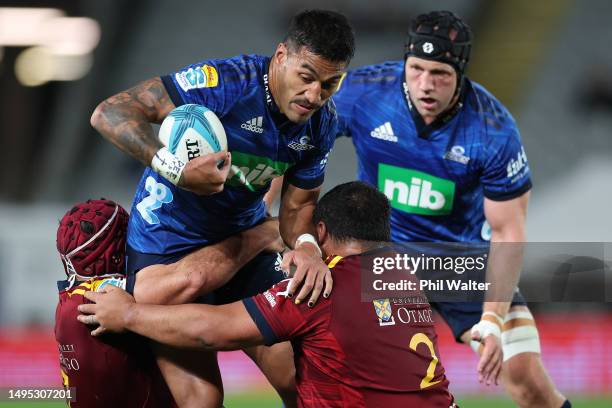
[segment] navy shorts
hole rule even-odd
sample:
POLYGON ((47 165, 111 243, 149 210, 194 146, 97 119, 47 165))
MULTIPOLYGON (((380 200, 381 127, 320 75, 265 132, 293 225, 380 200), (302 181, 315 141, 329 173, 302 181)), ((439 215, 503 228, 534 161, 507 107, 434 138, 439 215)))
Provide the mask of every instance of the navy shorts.
MULTIPOLYGON (((479 322, 483 311, 483 302, 431 302, 431 306, 439 313, 449 326, 457 342, 461 342, 460 338, 463 333, 471 329, 471 327, 479 322)), ((521 293, 517 291, 514 296, 511 305, 525 305, 527 304, 521 293)))
MULTIPOLYGON (((262 252, 238 271, 226 285, 208 294, 198 298, 196 302, 201 303, 217 305, 230 303, 262 293, 278 282, 287 277, 280 267, 281 258, 279 253, 266 253, 262 252)), ((154 264, 171 264, 181 259, 192 251, 168 255, 146 254, 135 251, 127 245, 127 266, 128 282, 133 280, 128 277, 133 276, 141 269, 154 264)))

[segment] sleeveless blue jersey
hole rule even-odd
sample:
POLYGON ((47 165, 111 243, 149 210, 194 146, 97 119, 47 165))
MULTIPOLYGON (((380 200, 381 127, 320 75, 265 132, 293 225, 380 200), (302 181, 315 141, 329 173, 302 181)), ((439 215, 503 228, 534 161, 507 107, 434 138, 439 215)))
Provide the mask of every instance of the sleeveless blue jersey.
POLYGON ((294 124, 282 115, 273 100, 268 85, 268 72, 269 58, 255 55, 244 55, 227 59, 205 61, 191 65, 176 73, 161 78, 175 106, 191 103, 203 105, 215 112, 223 124, 227 135, 228 148, 232 155, 232 168, 223 192, 208 196, 199 196, 175 186, 149 168, 145 170, 136 191, 128 229, 128 244, 139 253, 167 254, 190 250, 221 240, 260 222, 265 217, 265 206, 262 200, 273 178, 284 174, 288 182, 299 188, 312 189, 322 185, 328 155, 333 145, 337 131, 337 122, 333 102, 326 104, 305 124, 294 124))
POLYGON ((466 79, 459 102, 452 110, 426 127, 416 109, 412 107, 404 80, 404 61, 368 66, 349 72, 344 78, 334 98, 340 123, 339 134, 352 137, 358 160, 358 178, 375 186, 390 199, 392 235, 393 241, 482 242, 490 240, 490 229, 484 217, 484 197, 498 201, 508 200, 522 195, 531 188, 530 173, 526 156, 515 121, 505 107, 480 85, 466 79))

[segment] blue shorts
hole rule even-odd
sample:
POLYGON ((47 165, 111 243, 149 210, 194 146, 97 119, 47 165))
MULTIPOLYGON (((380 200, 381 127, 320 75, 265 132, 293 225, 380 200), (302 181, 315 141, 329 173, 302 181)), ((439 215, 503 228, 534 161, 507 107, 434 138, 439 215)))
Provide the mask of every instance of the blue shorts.
MULTIPOLYGON (((483 311, 483 302, 431 302, 431 306, 439 313, 449 326, 457 342, 461 342, 461 335, 472 328, 471 327, 479 322, 483 311)), ((517 291, 514 296, 511 305, 525 305, 527 304, 521 293, 517 291)))
MULTIPOLYGON (((280 267, 281 254, 275 253, 262 252, 238 271, 230 281, 222 287, 197 299, 198 303, 218 305, 230 303, 262 293, 278 282, 287 277, 280 267)), ((170 264, 176 262, 193 251, 168 255, 146 254, 135 251, 128 244, 127 249, 127 256, 128 292, 131 280, 131 292, 133 292, 133 276, 141 269, 151 265, 160 264, 170 264)))

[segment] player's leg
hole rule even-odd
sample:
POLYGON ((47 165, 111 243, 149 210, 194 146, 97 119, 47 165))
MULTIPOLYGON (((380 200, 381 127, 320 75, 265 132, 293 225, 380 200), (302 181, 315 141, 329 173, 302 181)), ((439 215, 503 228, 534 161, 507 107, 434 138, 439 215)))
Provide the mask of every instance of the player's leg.
POLYGON ((293 350, 290 342, 282 342, 269 347, 265 346, 257 346, 244 349, 244 352, 252 359, 269 381, 281 398, 286 408, 290 408, 297 407, 297 392, 295 384, 295 366, 293 358, 293 350))
MULTIPOLYGON (((194 407, 215 408, 221 407, 223 402, 223 387, 215 353, 189 350, 180 350, 150 342, 151 348, 155 356, 161 373, 179 408, 190 408, 194 407)), ((211 247, 201 248, 182 258, 180 253, 170 256, 143 254, 135 251, 128 247, 128 274, 134 274, 139 275, 148 271, 155 272, 147 276, 160 279, 149 279, 145 281, 151 284, 147 290, 148 296, 154 295, 159 297, 152 299, 145 296, 138 301, 159 301, 164 298, 169 303, 174 303, 173 298, 168 296, 166 290, 177 291, 192 299, 197 296, 198 290, 192 289, 189 277, 189 272, 199 259, 211 251, 211 247), (179 269, 176 265, 186 265, 180 261, 188 258, 188 268, 179 269)))
POLYGON ((189 350, 179 350, 156 343, 152 343, 152 348, 155 354, 159 368, 179 408, 218 408, 222 407, 224 395, 222 381, 218 365, 216 352, 208 352, 189 350))
MULTIPOLYGON (((278 246, 278 227, 276 222, 268 221, 216 244, 201 248, 187 255, 179 254, 172 256, 143 254, 128 248, 128 274, 136 274, 137 281, 135 294, 138 302, 155 303, 182 303, 192 301, 199 295, 222 286, 229 281, 236 281, 241 287, 244 279, 235 280, 235 272, 262 250, 278 246)), ((180 407, 216 407, 221 405, 223 400, 223 389, 216 358, 217 354, 174 350, 158 346, 154 349, 161 371, 175 399, 180 407)), ((219 303, 225 294, 237 292, 220 287, 219 293, 208 295, 205 303, 219 303)), ((274 276, 267 279, 263 278, 258 282, 267 288, 281 279, 274 276)), ((278 255, 268 253, 262 257, 273 264, 278 255)), ((245 290, 254 290, 259 288, 248 287, 245 290)), ((239 300, 240 297, 228 301, 239 300)))
MULTIPOLYGON (((546 408, 561 408, 566 400, 556 389, 549 377, 542 363, 540 356, 540 345, 535 323, 524 302, 512 306, 505 322, 502 343, 504 355, 504 362, 502 366, 502 382, 508 393, 518 406, 525 408, 537 407, 546 408)), ((470 328, 479 321, 482 311, 482 304, 474 302, 462 302, 450 303, 442 302, 434 305, 448 324, 457 340, 469 346, 471 342, 470 328)))
POLYGON ((137 302, 157 304, 180 304, 194 301, 197 297, 210 292, 226 284, 235 274, 240 269, 262 251, 280 251, 285 247, 278 231, 278 220, 269 219, 256 226, 217 243, 186 253, 156 255, 139 253, 128 246, 127 268, 128 276, 127 290, 133 294, 137 302))
MULTIPOLYGON (((276 283, 285 278, 285 274, 280 267, 282 259, 279 254, 261 253, 241 269, 227 285, 215 292, 218 303, 228 303, 264 292, 276 283)), ((244 350, 247 355, 252 358, 278 393, 286 407, 294 407, 297 403, 297 395, 295 385, 295 368, 293 358, 293 351, 289 343, 285 342, 269 347, 262 346, 254 347, 244 350)))
POLYGON ((505 321, 502 341, 504 354, 504 362, 502 368, 502 381, 506 389, 516 403, 521 407, 543 407, 558 408, 563 405, 566 399, 556 388, 545 369, 541 359, 539 337, 533 317, 526 305, 516 305, 511 307, 508 315, 505 321))

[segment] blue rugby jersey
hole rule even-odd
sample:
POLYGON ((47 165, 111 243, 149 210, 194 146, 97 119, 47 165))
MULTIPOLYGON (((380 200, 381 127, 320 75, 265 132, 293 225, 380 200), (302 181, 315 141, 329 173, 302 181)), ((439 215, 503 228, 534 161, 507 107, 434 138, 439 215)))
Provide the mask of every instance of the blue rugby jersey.
POLYGON ((208 196, 200 196, 175 186, 148 167, 141 178, 134 198, 128 230, 128 243, 135 251, 154 254, 166 254, 189 250, 219 241, 260 222, 265 217, 265 207, 262 200, 273 178, 284 174, 289 183, 303 189, 311 189, 322 185, 328 155, 333 145, 337 131, 337 123, 333 102, 327 103, 307 123, 298 125, 289 121, 282 115, 274 102, 268 86, 268 74, 269 58, 255 55, 243 55, 232 58, 205 61, 190 65, 175 73, 161 78, 175 106, 192 103, 203 105, 215 112, 223 124, 227 135, 228 148, 232 155, 232 168, 223 192, 208 196))
POLYGON ((505 107, 480 85, 466 79, 459 102, 453 109, 427 127, 409 100, 404 73, 404 61, 397 61, 364 67, 350 72, 344 77, 334 98, 339 119, 339 135, 351 136, 358 158, 358 179, 376 186, 390 199, 392 208, 391 215, 392 237, 394 241, 481 242, 490 240, 490 229, 484 215, 484 197, 498 201, 508 200, 522 195, 531 188, 530 172, 526 156, 515 121, 505 107))

